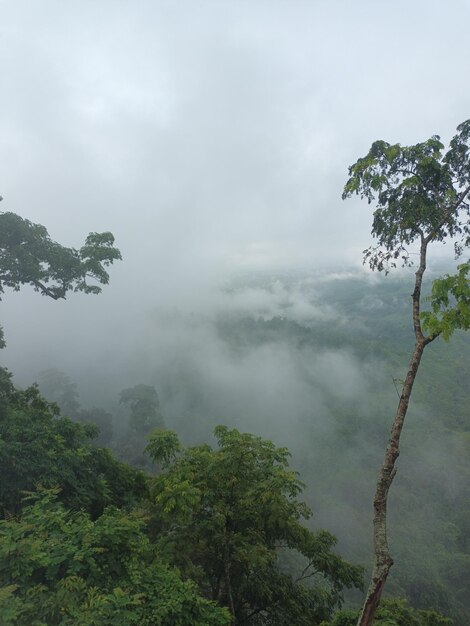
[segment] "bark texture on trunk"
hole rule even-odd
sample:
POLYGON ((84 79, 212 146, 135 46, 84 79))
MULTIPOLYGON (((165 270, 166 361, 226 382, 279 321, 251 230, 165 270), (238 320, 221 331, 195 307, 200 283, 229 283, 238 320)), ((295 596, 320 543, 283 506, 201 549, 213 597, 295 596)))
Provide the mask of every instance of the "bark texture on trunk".
POLYGON ((387 528, 386 521, 388 492, 396 473, 395 463, 399 455, 399 447, 400 437, 407 410, 412 389, 426 342, 422 341, 416 343, 412 356, 397 410, 392 427, 389 441, 377 482, 374 500, 374 517, 373 521, 374 535, 374 565, 371 580, 361 615, 357 626, 368 626, 372 624, 375 612, 380 602, 381 596, 389 571, 393 564, 393 560, 390 554, 387 538, 387 528))
POLYGON ((380 601, 387 577, 393 562, 389 549, 387 537, 387 504, 388 492, 397 471, 395 465, 399 455, 400 438, 412 390, 425 347, 433 338, 424 336, 421 329, 420 318, 420 304, 422 280, 426 265, 426 252, 428 241, 422 236, 419 268, 416 273, 415 286, 412 296, 413 300, 413 323, 416 342, 412 354, 396 413, 393 421, 389 440, 386 450, 383 464, 379 472, 374 499, 373 538, 374 536, 374 562, 372 576, 359 620, 356 626, 371 626, 380 601))

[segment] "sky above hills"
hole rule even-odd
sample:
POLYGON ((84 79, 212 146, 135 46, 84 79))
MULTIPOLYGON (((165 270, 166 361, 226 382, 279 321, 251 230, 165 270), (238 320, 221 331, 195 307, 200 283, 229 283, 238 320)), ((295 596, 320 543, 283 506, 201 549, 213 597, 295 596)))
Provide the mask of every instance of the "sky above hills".
MULTIPOLYGON (((396 2, 320 0, 188 1, 116 1, 0 0, 0 74, 3 82, 0 103, 0 147, 2 208, 46 225, 53 238, 78 248, 88 231, 112 230, 125 260, 111 271, 111 283, 95 315, 131 316, 134 309, 204 296, 206 286, 237 270, 361 264, 361 251, 370 244, 371 207, 358 200, 340 200, 348 168, 378 138, 405 144, 419 142, 438 132, 447 141, 459 123, 470 116, 470 93, 468 86, 470 4, 469 0, 396 2)), ((22 316, 38 295, 13 295, 3 309, 6 321, 22 316)))

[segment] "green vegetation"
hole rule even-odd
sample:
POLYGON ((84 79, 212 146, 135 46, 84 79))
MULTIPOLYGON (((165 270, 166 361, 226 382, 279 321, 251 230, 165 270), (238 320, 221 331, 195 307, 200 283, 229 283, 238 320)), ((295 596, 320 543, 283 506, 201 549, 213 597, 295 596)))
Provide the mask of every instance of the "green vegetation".
MULTIPOLYGON (((432 610, 416 610, 411 607, 404 601, 399 599, 393 600, 384 600, 378 610, 375 616, 374 623, 378 626, 452 626, 452 620, 446 618, 432 610)), ((356 626, 360 613, 357 611, 340 611, 331 622, 325 622, 320 626, 356 626)))
POLYGON ((329 615, 334 607, 342 604, 342 588, 362 585, 362 570, 347 563, 332 551, 336 539, 326 531, 312 533, 300 522, 312 514, 307 506, 298 499, 303 487, 296 473, 288 468, 288 451, 258 437, 220 426, 214 431, 219 445, 217 449, 204 445, 182 450, 178 440, 172 432, 154 433, 147 449, 156 462, 160 462, 163 472, 152 481, 151 493, 155 504, 154 521, 159 530, 162 549, 184 574, 197 581, 202 593, 230 609, 237 624, 314 624, 329 615), (287 561, 287 552, 295 552, 298 556, 296 573, 283 570, 283 561, 287 561))
POLYGON ((8 519, 0 522, 0 610, 3 626, 78 625, 132 625, 141 626, 159 624, 163 626, 224 626, 230 623, 228 612, 199 597, 194 583, 182 581, 177 571, 163 562, 145 532, 145 520, 140 513, 126 513, 110 506, 93 522, 85 512, 68 510, 57 501, 55 492, 39 492, 32 497, 33 503, 26 506, 20 519, 8 519))
POLYGON ((32 491, 38 486, 45 488, 60 487, 60 499, 69 508, 76 510, 82 508, 89 512, 94 518, 100 515, 108 504, 123 506, 131 504, 141 498, 146 492, 145 478, 140 472, 116 460, 110 451, 92 444, 92 439, 97 433, 96 426, 80 424, 60 414, 57 405, 47 403, 40 395, 36 387, 21 391, 14 388, 7 373, 3 370, 0 412, 0 473, 2 477, 0 484, 0 511, 3 516, 15 515, 20 512, 22 500, 27 492, 32 491))
POLYGON ((141 435, 145 435, 155 428, 160 428, 164 426, 163 419, 160 412, 160 405, 158 395, 154 387, 147 385, 140 384, 133 387, 125 389, 120 392, 120 402, 125 405, 129 406, 131 412, 129 420, 129 427, 131 431, 141 435))
POLYGON ((41 398, 36 387, 22 391, 14 389, 6 375, 0 424, 0 472, 2 476, 1 502, 4 521, 0 523, 0 611, 5 624, 171 624, 208 626, 233 623, 224 607, 228 607, 238 623, 263 624, 285 624, 293 617, 300 626, 330 617, 334 608, 342 604, 342 588, 360 585, 361 569, 350 565, 333 552, 334 537, 326 531, 311 533, 300 522, 310 514, 306 505, 296 499, 302 488, 296 473, 287 468, 288 452, 260 438, 218 428, 219 451, 206 445, 182 451, 176 436, 169 431, 154 431, 147 450, 165 469, 151 481, 149 498, 143 474, 115 460, 109 451, 91 445, 92 429, 59 414, 58 409, 41 398), (287 571, 286 551, 295 551, 303 558, 296 563, 299 572, 296 576, 287 571), (319 580, 315 585, 304 585, 308 580, 319 580))

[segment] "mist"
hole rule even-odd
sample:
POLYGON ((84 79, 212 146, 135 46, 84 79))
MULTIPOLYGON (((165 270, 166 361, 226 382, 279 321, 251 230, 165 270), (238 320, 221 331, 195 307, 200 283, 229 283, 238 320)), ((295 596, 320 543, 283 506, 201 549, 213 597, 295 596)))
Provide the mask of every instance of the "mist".
POLYGON ((26 365, 42 352, 41 335, 49 338, 42 343, 78 347, 75 362, 103 348, 109 332, 120 344, 123 355, 149 310, 175 307, 188 313, 202 308, 235 273, 255 271, 324 270, 361 266, 362 250, 370 244, 370 206, 358 200, 340 201, 348 166, 365 153, 376 138, 413 144, 439 132, 445 140, 468 114, 469 96, 463 80, 469 48, 465 25, 470 14, 470 3, 396 2, 391 6, 363 0, 353 6, 343 2, 180 2, 86 3, 66 8, 56 0, 37 3, 24 0, 1 3, 0 62, 4 97, 0 100, 0 145, 2 210, 10 210, 47 226, 53 239, 78 248, 89 231, 112 230, 124 260, 112 268, 111 283, 99 298, 73 297, 68 302, 48 303, 28 293, 9 295, 2 304, 11 367, 20 360, 26 365))
MULTIPOLYGON (((118 399, 122 389, 139 383, 156 387, 165 424, 190 446, 211 440, 213 428, 219 423, 265 437, 292 451, 292 464, 306 484, 305 499, 313 511, 312 527, 327 527, 338 536, 339 548, 349 558, 362 561, 370 552, 371 496, 412 340, 407 308, 413 269, 406 269, 385 280, 362 266, 363 250, 371 244, 372 207, 360 199, 340 200, 349 168, 378 139, 410 145, 439 134, 446 143, 470 111, 468 76, 470 1, 372 2, 256 0, 252 2, 204 0, 63 3, 58 0, 0 2, 0 116, 1 208, 46 226, 52 239, 79 249, 88 232, 112 231, 124 259, 110 267, 110 282, 98 297, 75 293, 56 303, 27 288, 2 295, 1 318, 7 345, 0 356, 21 388, 33 384, 44 370, 56 367, 76 383, 83 408, 102 407, 113 413, 116 432, 124 431, 128 415, 118 399)), ((406 562, 406 540, 400 521, 435 538, 445 526, 442 509, 466 497, 468 481, 462 469, 463 445, 458 438, 466 414, 464 394, 443 408, 435 402, 441 375, 452 361, 454 379, 468 359, 469 342, 459 336, 455 354, 440 343, 422 368, 392 502, 391 535, 406 562), (424 507, 420 491, 431 489, 434 501, 424 507)), ((450 245, 432 250, 431 273, 455 265, 450 245)), ((403 590, 400 570, 390 587, 399 596, 403 590)))
MULTIPOLYGON (((399 377, 407 364, 406 349, 412 339, 410 327, 399 366, 392 364, 382 355, 359 348, 376 336, 374 319, 387 321, 391 310, 405 325, 408 305, 405 297, 412 277, 412 267, 394 277, 380 278, 362 269, 309 272, 241 273, 191 299, 143 311, 126 302, 128 317, 119 309, 116 318, 107 319, 106 296, 84 298, 78 309, 73 301, 53 303, 32 293, 18 297, 30 297, 39 328, 44 324, 48 331, 37 335, 34 351, 6 324, 7 340, 16 347, 3 350, 18 384, 25 386, 36 381, 41 371, 56 367, 77 384, 83 408, 102 406, 114 415, 117 432, 125 426, 127 416, 119 402, 119 392, 126 387, 142 383, 156 387, 166 427, 176 430, 188 446, 211 440, 212 429, 219 423, 268 438, 292 451, 292 464, 306 483, 306 500, 313 510, 312 526, 328 528, 338 535, 340 548, 354 559, 362 558, 369 545, 370 497, 396 403, 396 386, 392 377, 399 377), (57 321, 67 307, 66 325, 57 321), (28 353, 27 361, 18 355, 28 353)), ((452 449, 458 445, 449 434, 428 425, 429 437, 424 447, 415 446, 413 432, 428 421, 431 406, 421 397, 411 407, 409 443, 403 472, 405 486, 413 483, 413 490, 428 487, 445 464, 446 481, 434 481, 451 501, 462 496, 467 487, 459 476, 460 461, 453 461, 452 449)), ((403 516, 401 496, 400 474, 397 480, 397 507, 403 516)), ((420 516, 419 507, 406 512, 412 516, 420 516)), ((421 523, 431 524, 432 516, 429 512, 421 523)), ((437 529, 440 520, 430 527, 437 529)), ((422 374, 426 383, 426 368, 422 374)))

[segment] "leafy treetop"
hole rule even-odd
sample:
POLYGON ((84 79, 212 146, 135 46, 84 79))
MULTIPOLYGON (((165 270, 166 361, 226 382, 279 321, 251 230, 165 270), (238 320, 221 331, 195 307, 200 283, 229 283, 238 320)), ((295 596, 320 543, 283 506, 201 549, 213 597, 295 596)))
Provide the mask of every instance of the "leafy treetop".
POLYGON ((416 241, 424 242, 443 241, 448 237, 455 238, 455 252, 458 257, 470 242, 470 205, 468 200, 470 189, 470 119, 459 125, 446 153, 438 135, 433 136, 425 142, 410 146, 393 145, 381 140, 374 142, 366 155, 349 168, 349 179, 344 188, 343 199, 357 193, 369 202, 376 201, 372 230, 372 234, 378 241, 378 245, 365 251, 365 259, 373 269, 381 270, 396 267, 397 261, 405 265, 410 263, 408 247, 416 241))
POLYGON ((254 626, 291 624, 310 626, 330 616, 333 608, 342 602, 342 588, 362 585, 362 569, 349 564, 332 551, 336 539, 324 529, 314 534, 303 525, 301 519, 310 517, 310 510, 298 497, 303 488, 296 472, 288 468, 289 451, 261 438, 219 425, 215 431, 219 449, 204 445, 184 449, 173 432, 156 431, 150 435, 147 451, 163 470, 153 481, 152 491, 155 504, 153 525, 160 529, 159 546, 184 574, 198 581, 205 596, 229 608, 237 624, 254 626), (293 557, 295 574, 281 564, 293 557))
POLYGON ((100 285, 108 284, 109 276, 105 268, 121 258, 121 253, 114 245, 114 237, 110 232, 90 233, 87 237, 83 246, 79 249, 65 247, 51 239, 46 228, 39 224, 35 224, 11 212, 0 213, 0 297, 7 286, 17 291, 24 285, 30 285, 37 291, 56 300, 65 298, 69 291, 98 294, 102 291, 100 285))
POLYGON ((154 386, 142 384, 137 384, 132 387, 124 389, 119 393, 120 403, 129 407, 131 412, 129 423, 130 428, 133 432, 146 434, 154 428, 160 428, 164 426, 163 418, 161 414, 158 394, 154 386))

